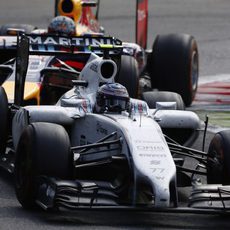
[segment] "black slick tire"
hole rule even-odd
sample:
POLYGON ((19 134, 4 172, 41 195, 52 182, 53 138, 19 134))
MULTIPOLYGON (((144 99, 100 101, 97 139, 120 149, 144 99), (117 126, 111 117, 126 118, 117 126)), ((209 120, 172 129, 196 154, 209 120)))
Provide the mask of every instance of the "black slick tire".
POLYGON ((215 134, 215 135, 211 141, 208 151, 207 173, 207 183, 212 184, 219 184, 230 185, 230 130, 225 130, 215 134))
POLYGON ((180 94, 186 106, 190 106, 194 98, 197 90, 198 78, 199 73, 198 72, 199 65, 198 54, 198 50, 197 43, 193 36, 185 34, 167 34, 165 35, 159 35, 157 36, 153 45, 152 52, 148 57, 148 61, 147 68, 151 78, 153 88, 156 88, 161 91, 172 91, 180 94))
POLYGON ((134 57, 126 55, 122 55, 121 58, 120 67, 118 75, 116 77, 116 82, 121 84, 126 87, 130 97, 135 98, 137 98, 138 94, 139 79, 138 72, 138 67, 136 59, 134 57))
POLYGON ((23 132, 20 138, 16 152, 15 167, 15 185, 16 195, 18 200, 24 208, 29 209, 34 208, 35 204, 37 188, 37 180, 39 176, 44 175, 50 177, 55 177, 63 179, 71 179, 72 171, 72 155, 70 151, 70 142, 69 137, 65 130, 62 126, 56 124, 37 122, 39 123, 33 123, 26 127, 23 132))
POLYGON ((147 91, 149 92, 144 92, 142 95, 142 99, 148 103, 149 108, 154 109, 156 108, 156 102, 176 102, 176 109, 179 110, 183 110, 185 109, 184 104, 182 97, 178 94, 173 92, 161 91, 147 91))

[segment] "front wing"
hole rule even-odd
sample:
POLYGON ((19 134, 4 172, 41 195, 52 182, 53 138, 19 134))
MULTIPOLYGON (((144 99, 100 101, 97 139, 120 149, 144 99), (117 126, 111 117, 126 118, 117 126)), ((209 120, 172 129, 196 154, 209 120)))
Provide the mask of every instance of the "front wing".
POLYGON ((73 181, 66 181, 45 177, 40 177, 40 185, 36 202, 41 207, 46 210, 57 208, 61 208, 73 210, 86 209, 96 210, 101 209, 113 209, 130 210, 141 211, 181 213, 213 214, 229 214, 230 208, 230 186, 214 185, 197 186, 193 188, 189 201, 188 207, 157 208, 150 205, 136 205, 121 203, 118 196, 113 191, 111 184, 103 182, 81 181, 77 180, 73 181))

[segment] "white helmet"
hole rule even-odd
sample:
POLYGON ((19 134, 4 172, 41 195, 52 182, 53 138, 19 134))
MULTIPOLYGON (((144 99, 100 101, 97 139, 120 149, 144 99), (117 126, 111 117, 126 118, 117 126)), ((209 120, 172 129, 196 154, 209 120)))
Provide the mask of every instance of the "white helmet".
POLYGON ((126 88, 122 85, 118 83, 108 83, 103 85, 98 89, 96 97, 96 112, 102 113, 105 112, 117 112, 119 113, 128 109, 130 99, 126 88))

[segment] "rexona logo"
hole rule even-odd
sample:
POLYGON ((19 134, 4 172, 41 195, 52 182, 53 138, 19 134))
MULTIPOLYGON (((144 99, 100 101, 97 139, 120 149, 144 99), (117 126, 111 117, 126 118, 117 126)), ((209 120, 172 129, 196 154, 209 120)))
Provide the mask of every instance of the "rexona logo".
POLYGON ((108 45, 120 45, 119 40, 117 40, 111 37, 70 37, 72 38, 63 37, 43 36, 28 36, 30 40, 30 44, 45 45, 55 45, 74 46, 85 46, 94 45, 96 46, 105 44, 108 45))

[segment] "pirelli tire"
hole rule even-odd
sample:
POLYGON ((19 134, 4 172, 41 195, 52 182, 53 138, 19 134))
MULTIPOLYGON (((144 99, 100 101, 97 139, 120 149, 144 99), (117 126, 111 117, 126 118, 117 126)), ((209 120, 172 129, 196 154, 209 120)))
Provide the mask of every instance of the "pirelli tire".
POLYGON ((3 87, 1 85, 0 88, 0 155, 5 153, 7 143, 8 129, 8 120, 9 116, 8 101, 6 93, 3 87))
POLYGON ((70 149, 70 142, 68 134, 62 126, 55 124, 39 122, 37 123, 33 123, 24 129, 20 138, 16 152, 15 167, 15 185, 16 195, 18 200, 24 208, 31 209, 35 207, 36 193, 38 190, 38 183, 37 183, 39 176, 43 175, 51 177, 56 177, 62 179, 72 179, 72 155, 70 149))
POLYGON ((209 147, 208 151, 207 172, 207 183, 212 184, 219 184, 230 185, 230 130, 224 130, 215 134, 215 135, 211 141, 209 147))
POLYGON ((180 94, 186 106, 190 106, 194 99, 197 89, 199 73, 199 63, 198 48, 197 43, 194 37, 190 35, 186 34, 167 34, 165 35, 158 35, 155 40, 152 49, 152 53, 149 55, 148 60, 147 68, 151 78, 152 83, 152 87, 162 91, 172 91, 180 94))
POLYGON ((8 35, 8 30, 11 29, 17 29, 27 34, 31 33, 32 31, 36 29, 36 27, 32 25, 28 24, 4 24, 6 25, 2 25, 0 28, 0 35, 8 35))
POLYGON ((184 103, 182 98, 178 93, 165 91, 149 91, 147 92, 143 92, 142 95, 142 99, 147 102, 148 106, 152 109, 156 108, 156 103, 159 102, 176 102, 176 109, 179 110, 184 110, 185 108, 184 103))
POLYGON ((130 97, 135 98, 137 98, 138 94, 139 81, 138 66, 136 59, 134 57, 126 55, 121 55, 120 66, 119 72, 115 79, 116 81, 126 87, 130 97))

